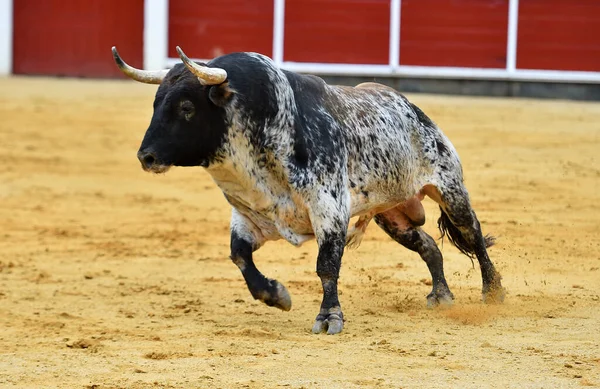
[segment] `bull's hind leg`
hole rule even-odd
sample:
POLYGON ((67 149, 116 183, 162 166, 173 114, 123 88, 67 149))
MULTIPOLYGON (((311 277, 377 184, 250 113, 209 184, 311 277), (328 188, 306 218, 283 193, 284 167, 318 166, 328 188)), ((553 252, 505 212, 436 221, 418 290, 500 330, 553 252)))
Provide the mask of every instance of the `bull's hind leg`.
POLYGON ((276 280, 266 278, 256 267, 253 261, 252 255, 263 243, 257 236, 250 223, 246 218, 233 209, 231 223, 231 258, 241 271, 249 290, 254 298, 262 301, 269 306, 273 306, 286 311, 291 310, 291 298, 285 286, 276 280))
POLYGON ((425 193, 440 205, 442 212, 438 224, 443 236, 447 235, 449 239, 461 252, 470 257, 476 256, 480 266, 482 277, 482 297, 484 302, 503 302, 505 295, 505 290, 501 284, 501 277, 489 257, 486 248, 494 244, 494 238, 490 236, 483 236, 480 224, 474 211, 471 206, 468 193, 463 184, 459 184, 455 181, 452 185, 441 187, 428 186, 423 189, 425 193))
POLYGON ((427 265, 432 277, 432 291, 427 297, 427 306, 432 307, 442 304, 451 304, 453 300, 453 294, 451 293, 444 275, 443 264, 443 257, 433 238, 423 231, 420 227, 424 222, 424 220, 412 220, 409 216, 415 215, 414 209, 418 207, 422 212, 422 206, 418 200, 412 204, 411 209, 407 209, 403 206, 397 207, 382 213, 375 215, 375 222, 394 240, 410 250, 417 252, 427 265))

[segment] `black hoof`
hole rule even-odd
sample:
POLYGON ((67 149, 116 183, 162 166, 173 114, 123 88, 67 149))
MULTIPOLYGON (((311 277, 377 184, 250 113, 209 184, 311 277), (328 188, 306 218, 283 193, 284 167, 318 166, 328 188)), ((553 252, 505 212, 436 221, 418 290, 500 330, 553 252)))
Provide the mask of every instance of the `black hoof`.
POLYGON ((256 300, 257 299, 263 301, 266 305, 275 307, 285 311, 289 311, 292 306, 291 297, 285 286, 276 280, 271 280, 269 279, 265 289, 259 291, 255 293, 252 293, 256 300))
POLYGON ((343 328, 344 321, 342 312, 340 307, 335 307, 326 311, 322 311, 317 317, 315 322, 312 328, 312 332, 315 334, 325 332, 329 335, 337 334, 341 332, 343 328))
POLYGON ((487 304, 498 304, 503 303, 506 295, 506 289, 501 286, 500 287, 490 288, 486 291, 483 291, 482 296, 482 301, 487 304))
POLYGON ((482 294, 482 302, 489 304, 496 304, 501 303, 504 301, 506 294, 506 289, 502 286, 500 277, 498 274, 493 280, 493 281, 483 287, 482 294))
POLYGON ((454 298, 453 294, 449 292, 445 293, 435 292, 431 292, 427 297, 427 308, 434 308, 440 306, 450 306, 454 303, 454 298))

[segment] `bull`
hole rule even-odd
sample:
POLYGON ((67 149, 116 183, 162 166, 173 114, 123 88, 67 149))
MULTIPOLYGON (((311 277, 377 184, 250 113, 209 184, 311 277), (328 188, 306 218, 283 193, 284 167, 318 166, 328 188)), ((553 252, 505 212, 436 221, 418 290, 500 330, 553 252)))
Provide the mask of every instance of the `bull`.
POLYGON ((231 53, 201 64, 190 60, 178 46, 177 51, 182 61, 169 70, 148 71, 136 69, 126 64, 113 46, 113 57, 122 72, 134 80, 159 85, 155 98, 153 115, 137 155, 143 170, 162 174, 172 166, 202 166, 213 178, 232 208, 230 223, 230 258, 240 270, 252 296, 268 305, 287 311, 291 309, 291 298, 283 284, 262 274, 253 262, 253 253, 268 241, 284 239, 297 247, 314 237, 318 245, 316 272, 322 283, 323 299, 312 332, 336 334, 343 330, 344 318, 338 296, 338 277, 345 247, 359 244, 371 219, 396 242, 420 255, 429 269, 432 279, 432 290, 427 296, 427 305, 451 304, 454 298, 445 279, 442 255, 433 238, 422 229, 426 217, 421 202, 427 195, 440 206, 439 230, 464 254, 479 261, 482 279, 482 298, 484 302, 498 302, 504 300, 505 290, 501 284, 501 277, 488 256, 487 249, 493 242, 492 236, 484 236, 464 184, 461 162, 452 143, 429 117, 396 90, 377 83, 364 83, 354 87, 328 85, 320 78, 279 69, 270 58, 256 53, 231 53))

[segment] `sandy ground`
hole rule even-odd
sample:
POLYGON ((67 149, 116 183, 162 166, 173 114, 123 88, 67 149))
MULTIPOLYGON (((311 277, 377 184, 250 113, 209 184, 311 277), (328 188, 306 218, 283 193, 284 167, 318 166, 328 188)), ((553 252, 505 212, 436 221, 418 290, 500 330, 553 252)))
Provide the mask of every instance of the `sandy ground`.
MULTIPOLYGON (((228 207, 221 193, 202 168, 176 168, 162 176, 143 173, 135 156, 150 117, 155 87, 132 82, 6 78, 0 80, 0 388, 277 388, 400 388, 534 388, 600 386, 600 374, 600 103, 412 95, 411 99, 442 127, 460 152, 471 197, 485 232, 498 235, 498 243, 490 251, 509 293, 503 306, 485 306, 480 303, 480 270, 446 241, 443 247, 448 281, 457 299, 452 309, 427 310, 424 299, 430 289, 428 271, 417 255, 392 242, 373 224, 360 248, 345 254, 340 283, 340 298, 348 321, 340 336, 313 335, 309 333, 321 299, 320 281, 315 273, 316 242, 297 248, 282 241, 269 243, 254 256, 262 272, 283 282, 292 294, 293 310, 282 312, 253 301, 237 268, 228 260, 228 207)), ((436 238, 437 207, 427 199, 427 230, 436 238)))

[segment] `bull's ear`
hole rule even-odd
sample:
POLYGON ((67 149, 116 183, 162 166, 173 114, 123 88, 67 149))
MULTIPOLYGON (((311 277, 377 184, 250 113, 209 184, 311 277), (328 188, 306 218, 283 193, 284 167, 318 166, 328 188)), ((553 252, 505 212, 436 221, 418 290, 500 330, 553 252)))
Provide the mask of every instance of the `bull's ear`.
POLYGON ((233 96, 235 92, 229 85, 229 81, 225 81, 223 84, 215 85, 210 87, 209 96, 210 100, 217 106, 222 107, 226 105, 230 101, 233 96))

